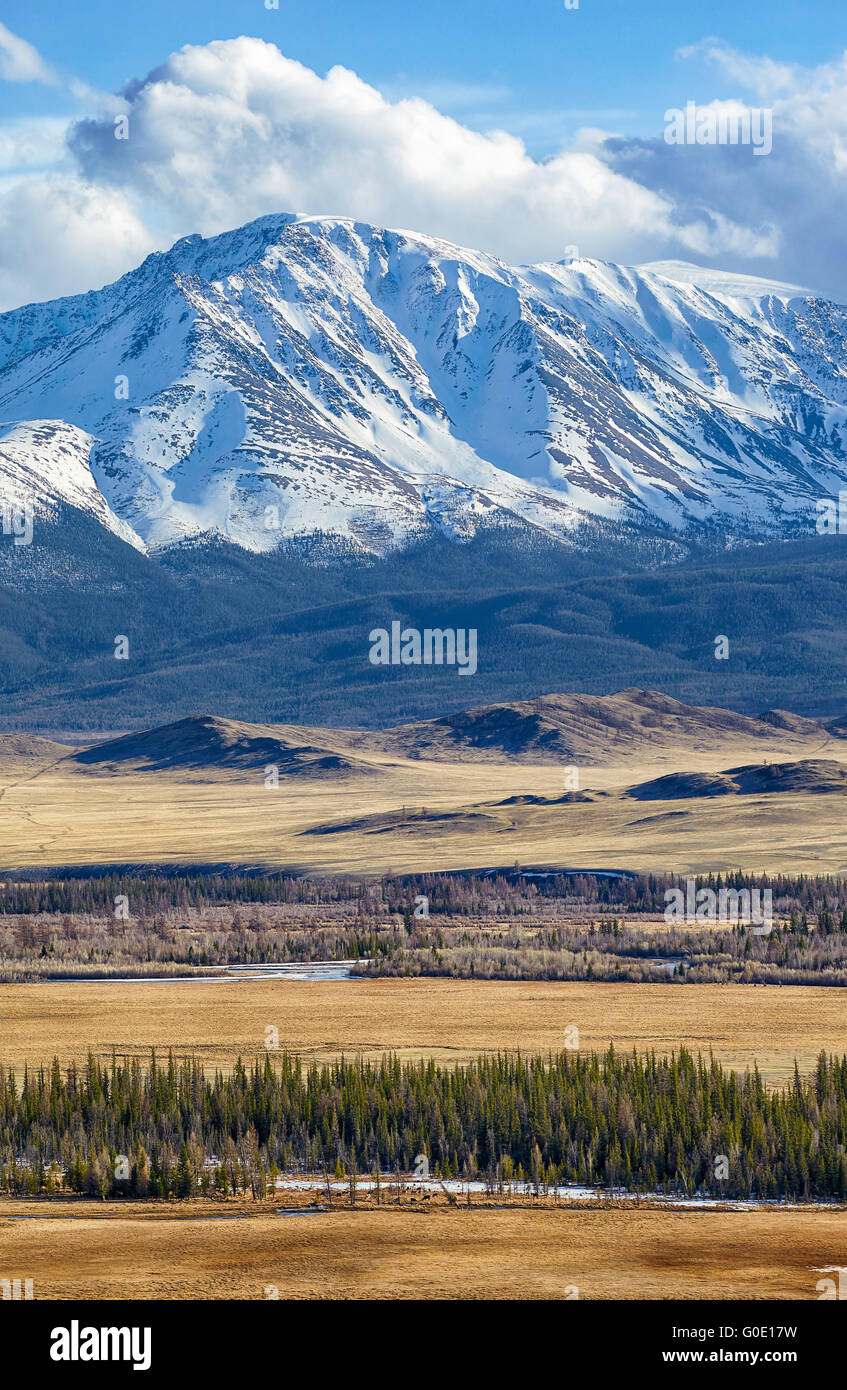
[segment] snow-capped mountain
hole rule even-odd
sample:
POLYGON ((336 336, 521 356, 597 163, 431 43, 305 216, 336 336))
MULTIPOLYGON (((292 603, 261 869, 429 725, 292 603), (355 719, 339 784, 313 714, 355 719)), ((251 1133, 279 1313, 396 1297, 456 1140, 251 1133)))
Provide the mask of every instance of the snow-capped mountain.
POLYGON ((189 237, 102 290, 0 314, 0 494, 48 511, 61 502, 87 513, 130 544, 153 551, 199 536, 221 536, 251 551, 270 550, 287 537, 324 533, 379 554, 436 528, 466 538, 482 526, 522 522, 565 539, 591 517, 679 533, 702 526, 747 539, 814 531, 817 501, 847 487, 847 310, 792 287, 668 263, 632 269, 587 259, 517 268, 433 238, 339 219, 278 215, 211 239, 189 237))

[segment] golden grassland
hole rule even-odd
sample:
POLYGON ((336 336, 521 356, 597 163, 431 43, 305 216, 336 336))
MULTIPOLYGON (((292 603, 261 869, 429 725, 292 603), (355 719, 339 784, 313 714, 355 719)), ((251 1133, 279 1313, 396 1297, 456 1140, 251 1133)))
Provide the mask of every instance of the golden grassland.
POLYGON ((0 985, 0 1063, 16 1068, 85 1059, 89 1049, 102 1060, 112 1055, 148 1057, 151 1049, 200 1058, 208 1068, 230 1068, 239 1054, 245 1061, 263 1054, 267 1025, 279 1028, 279 1046, 308 1060, 360 1055, 375 1059, 392 1050, 404 1059, 431 1057, 443 1064, 459 1064, 484 1052, 509 1051, 535 1055, 564 1050, 566 1029, 576 1025, 582 1051, 616 1048, 666 1054, 685 1046, 741 1071, 756 1063, 768 1084, 784 1084, 792 1076, 795 1058, 803 1074, 810 1072, 821 1049, 840 1055, 847 1053, 847 989, 796 986, 621 984, 564 982, 461 981, 439 978, 334 981, 259 980, 234 983, 183 982, 114 984, 93 982, 0 985))
POLYGON ((803 792, 648 802, 621 797, 623 789, 672 771, 718 771, 734 765, 811 756, 847 760, 844 740, 825 737, 813 746, 775 732, 772 745, 729 736, 690 747, 647 748, 623 761, 610 744, 607 762, 579 767, 580 787, 606 793, 593 802, 551 806, 495 804, 514 795, 561 796, 566 789, 563 767, 504 760, 431 762, 371 752, 369 774, 328 778, 284 777, 276 790, 266 789, 262 770, 148 771, 83 770, 70 762, 6 761, 0 767, 0 864, 10 867, 103 864, 239 864, 367 875, 523 864, 693 872, 721 869, 847 873, 847 819, 844 794, 803 792), (348 821, 399 813, 398 822, 316 834, 348 821), (404 823, 403 808, 416 814, 404 823))
MULTIPOLYGON (((735 765, 813 756, 847 760, 844 741, 825 739, 815 749, 775 732, 772 747, 731 737, 631 756, 628 748, 579 770, 581 788, 607 793, 592 802, 545 806, 495 804, 515 795, 560 796, 566 788, 563 767, 503 761, 431 762, 371 752, 368 776, 284 779, 272 792, 257 772, 83 771, 65 762, 23 760, 0 765, 0 864, 10 867, 98 864, 233 864, 367 875, 521 864, 702 873, 711 870, 847 873, 847 820, 844 795, 799 793, 647 802, 622 797, 625 788, 672 771, 720 771, 735 765), (337 832, 331 827, 367 817, 368 823, 337 832)), ((265 1299, 274 1286, 282 1298, 562 1298, 575 1285, 581 1299, 815 1299, 822 1268, 847 1264, 847 1212, 833 1209, 730 1211, 619 1205, 592 1208, 478 1199, 471 1211, 436 1197, 378 1208, 363 1195, 357 1207, 295 1213, 279 1216, 275 1205, 236 1202, 148 1203, 0 1199, 0 1274, 34 1281, 37 1299, 265 1299)), ((808 1075, 820 1051, 847 1054, 847 990, 808 987, 478 981, 414 978, 355 981, 87 982, 0 985, 0 1064, 16 1067, 118 1056, 197 1056, 209 1069, 263 1056, 267 1025, 279 1029, 279 1046, 310 1060, 387 1053, 457 1065, 485 1052, 558 1053, 575 1025, 581 1050, 699 1051, 741 1071, 756 1063, 769 1085, 786 1084, 796 1063, 808 1075)))
POLYGON ((278 1214, 275 1207, 202 1202, 159 1204, 0 1200, 0 1240, 4 1275, 33 1281, 35 1299, 267 1300, 277 1290, 279 1299, 565 1299, 575 1287, 580 1299, 664 1299, 817 1300, 822 1268, 847 1264, 847 1216, 843 1209, 673 1210, 652 1206, 556 1207, 545 1201, 514 1207, 479 1197, 471 1210, 435 1199, 397 1207, 361 1197, 356 1208, 338 1206, 331 1211, 278 1214))
MULTIPOLYGON (((37 1200, 0 1199, 0 1265, 4 1276, 33 1280, 36 1299, 267 1300, 277 1291, 280 1299, 565 1299, 575 1287, 581 1300, 650 1299, 817 1300, 824 1269, 847 1265, 847 1211, 833 1208, 730 1210, 672 1208, 612 1201, 595 1207, 531 1198, 473 1196, 472 1207, 448 1205, 441 1193, 407 1195, 399 1208, 388 1189, 382 1207, 361 1191, 354 1209, 336 1192, 331 1211, 308 1210, 318 1194, 285 1192, 276 1201, 106 1202, 61 1198, 37 1200)), ((109 984, 99 982, 0 986, 0 1061, 38 1065, 57 1054, 64 1063, 92 1051, 146 1056, 151 1045, 227 1068, 237 1056, 262 1056, 266 1025, 277 1025, 280 1045, 308 1059, 385 1053, 456 1063, 497 1048, 540 1053, 562 1050, 566 1028, 577 1024, 581 1048, 655 1049, 660 1054, 685 1045, 743 1069, 756 1059, 768 1083, 787 1082, 797 1057, 802 1072, 810 1071, 819 1050, 847 1052, 847 990, 798 987, 459 981, 427 978, 321 982, 285 980, 109 984)))

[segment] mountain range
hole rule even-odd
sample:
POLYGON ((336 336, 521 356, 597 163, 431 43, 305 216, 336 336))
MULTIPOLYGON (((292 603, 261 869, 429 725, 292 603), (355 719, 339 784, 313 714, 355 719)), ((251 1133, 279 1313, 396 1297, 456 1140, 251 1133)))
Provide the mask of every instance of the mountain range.
POLYGON ((0 314, 0 503, 31 508, 32 544, 0 534, 0 722, 11 730, 125 729, 212 708, 233 719, 370 726, 565 689, 607 694, 634 680, 680 698, 756 711, 769 702, 816 716, 839 713, 847 666, 843 640, 847 566, 844 538, 816 534, 817 504, 846 488, 847 310, 793 287, 666 262, 633 269, 581 258, 523 268, 416 233, 389 231, 346 219, 277 215, 207 240, 190 236, 102 290, 0 314), (392 623, 479 629, 479 671, 472 695, 451 671, 369 667, 367 633, 392 623), (715 662, 716 635, 730 638, 730 661, 715 662), (128 637, 129 661, 114 661, 117 635, 128 637))
POLYGON ((62 502, 88 513, 123 541, 151 553, 198 538, 221 537, 249 551, 269 551, 290 537, 329 536, 367 553, 383 554, 437 530, 464 539, 486 526, 524 523, 567 541, 595 519, 678 532, 705 527, 752 539, 813 531, 816 502, 847 484, 847 310, 792 287, 670 263, 632 269, 587 259, 519 267, 430 237, 338 219, 278 215, 207 240, 190 236, 102 290, 0 315, 0 489, 46 513, 62 502))

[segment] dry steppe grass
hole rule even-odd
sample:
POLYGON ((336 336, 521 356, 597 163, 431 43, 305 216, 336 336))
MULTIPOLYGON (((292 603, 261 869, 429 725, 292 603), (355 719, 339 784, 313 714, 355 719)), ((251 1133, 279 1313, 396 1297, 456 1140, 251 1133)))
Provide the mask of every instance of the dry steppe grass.
MULTIPOLYGON (((718 748, 645 753, 626 762, 579 767, 580 787, 600 793, 595 800, 554 805, 496 804, 514 796, 561 797, 566 788, 564 767, 522 762, 427 762, 372 755, 369 776, 283 777, 275 790, 264 787, 264 767, 253 770, 83 770, 65 759, 33 771, 32 762, 0 764, 0 864, 8 868, 130 864, 147 865, 232 864, 368 875, 524 864, 700 873, 739 867, 751 872, 847 873, 847 797, 842 793, 793 792, 644 802, 622 795, 626 789, 674 771, 715 772, 755 761, 802 757, 794 742, 776 739, 770 748, 725 738, 718 748)), ((847 762, 843 739, 821 751, 831 760, 847 762)))
POLYGON ((207 1219, 233 1215, 240 1207, 198 1203, 176 1206, 54 1202, 0 1202, 0 1232, 4 1269, 33 1281, 36 1299, 264 1300, 275 1287, 281 1299, 565 1299, 567 1288, 577 1287, 580 1299, 817 1299, 822 1267, 847 1264, 847 1221, 844 1211, 814 1209, 735 1211, 610 1208, 449 1208, 439 1203, 374 1208, 373 1202, 326 1212, 284 1216, 256 1207, 237 1219, 207 1219), (33 1220, 6 1220, 11 1213, 35 1215, 33 1220))
POLYGON ((365 732, 237 723, 207 714, 78 751, 36 738, 0 735, 0 865, 7 868, 88 865, 241 865, 371 875, 521 864, 693 872, 739 868, 751 871, 847 872, 847 801, 839 770, 847 767, 847 740, 822 725, 788 714, 755 721, 728 710, 687 707, 654 692, 628 691, 609 697, 552 695, 381 731, 365 732), (777 782, 786 790, 744 795, 679 797, 671 786, 675 774, 716 775, 733 768, 804 762, 806 770, 777 782), (571 786, 565 767, 575 768, 589 800, 550 805, 498 804, 515 797, 560 798, 571 786), (670 776, 668 799, 635 801, 626 790, 670 776), (279 765, 279 787, 265 787, 267 765, 279 765))
POLYGON ((148 1058, 150 1049, 200 1057, 208 1067, 230 1067, 239 1055, 247 1060, 263 1054, 266 1025, 279 1028, 279 1046, 310 1060, 357 1055, 375 1059, 392 1050, 402 1058, 432 1057, 443 1063, 462 1063, 483 1052, 506 1050, 538 1055, 564 1050, 566 1028, 577 1026, 582 1051, 616 1048, 668 1054, 684 1045, 742 1071, 756 1063, 769 1084, 783 1084, 792 1077, 795 1057, 803 1073, 810 1072, 821 1049, 840 1055, 847 1053, 847 989, 805 987, 474 981, 422 978, 322 982, 267 980, 232 983, 177 982, 112 984, 93 982, 0 985, 0 1063, 17 1068, 59 1061, 84 1060, 89 1049, 101 1060, 116 1054, 148 1058))

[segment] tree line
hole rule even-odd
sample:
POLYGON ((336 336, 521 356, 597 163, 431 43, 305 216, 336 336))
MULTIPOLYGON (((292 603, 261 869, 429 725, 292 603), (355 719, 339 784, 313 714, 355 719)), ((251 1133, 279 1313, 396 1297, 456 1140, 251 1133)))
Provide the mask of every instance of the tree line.
POLYGON ((808 984, 847 988, 847 925, 842 914, 822 907, 813 923, 803 911, 777 920, 770 934, 757 936, 749 924, 663 926, 635 914, 620 918, 605 911, 584 921, 584 911, 539 899, 534 914, 415 915, 414 898, 407 897, 400 912, 391 913, 367 899, 329 904, 258 904, 168 911, 150 916, 136 911, 134 899, 126 921, 102 914, 0 916, 0 982, 20 982, 49 979, 155 975, 190 976, 199 968, 333 961, 355 962, 355 974, 390 976, 444 976, 468 979, 604 980, 631 982, 808 984))
POLYGON ((284 1051, 208 1076, 198 1060, 111 1061, 26 1070, 22 1078, 0 1067, 0 1191, 30 1195, 59 1190, 103 1196, 181 1197, 249 1192, 264 1199, 279 1172, 322 1174, 412 1173, 423 1154, 434 1177, 485 1178, 492 1187, 524 1180, 540 1190, 568 1183, 651 1193, 799 1200, 847 1198, 847 1059, 821 1054, 812 1076, 804 1080, 796 1067, 791 1084, 769 1092, 756 1069, 742 1076, 684 1049, 669 1057, 621 1055, 612 1047, 604 1054, 567 1051, 546 1058, 496 1054, 450 1069, 429 1061, 403 1063, 396 1057, 306 1065, 284 1051))
MULTIPOLYGON (((515 916, 538 914, 539 906, 556 902, 630 914, 662 914, 668 889, 685 887, 685 877, 668 873, 626 874, 616 879, 588 873, 552 873, 546 877, 525 878, 520 864, 487 873, 476 871, 388 876, 372 883, 350 876, 307 877, 290 872, 195 871, 141 870, 136 867, 44 878, 33 871, 5 874, 0 883, 0 916, 111 912, 117 896, 130 896, 134 914, 146 917, 219 905, 303 904, 308 905, 353 904, 365 915, 402 914, 418 896, 426 895, 430 915, 472 916, 481 914, 515 916)), ((697 888, 771 889, 776 912, 806 924, 823 913, 833 929, 847 930, 847 878, 827 875, 753 874, 738 872, 697 876, 697 888)))

